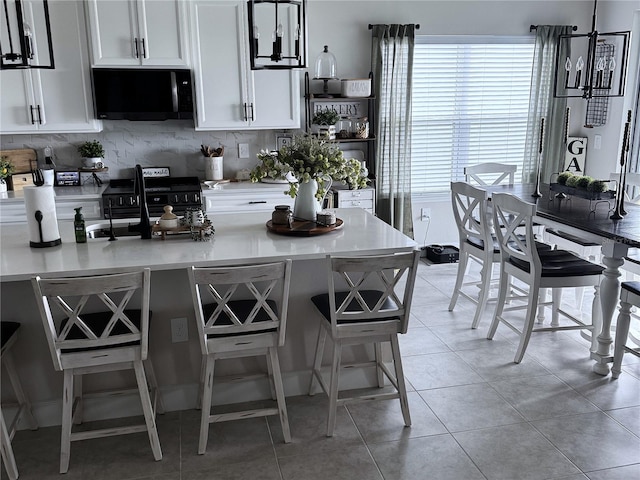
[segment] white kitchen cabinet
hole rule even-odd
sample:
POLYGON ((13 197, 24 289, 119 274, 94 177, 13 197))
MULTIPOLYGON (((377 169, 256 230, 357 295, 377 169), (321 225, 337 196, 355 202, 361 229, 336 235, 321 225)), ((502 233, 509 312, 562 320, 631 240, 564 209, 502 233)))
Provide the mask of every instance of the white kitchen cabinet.
POLYGON ((191 48, 193 55, 193 66, 196 95, 196 130, 204 130, 300 128, 300 98, 299 75, 296 70, 270 70, 252 71, 250 67, 246 2, 210 0, 197 0, 190 3, 191 48))
POLYGON ((181 0, 88 0, 88 18, 92 48, 92 62, 94 66, 187 66, 188 60, 185 8, 186 1, 181 0))
MULTIPOLYGON (((43 133, 96 132, 102 129, 102 123, 95 119, 91 89, 89 61, 83 3, 74 1, 56 1, 49 4, 55 65, 55 69, 31 69, 1 70, 0 75, 0 134, 43 133)), ((25 13, 30 14, 27 7, 25 13)))
POLYGON ((237 214, 243 212, 265 212, 265 222, 271 218, 270 213, 274 210, 276 205, 288 205, 292 208, 295 200, 283 192, 289 189, 287 184, 247 183, 248 182, 224 184, 215 189, 203 189, 203 197, 207 215, 213 220, 215 227, 215 216, 223 214, 237 214))
POLYGON ((374 195, 374 189, 370 187, 354 190, 343 188, 333 187, 331 190, 334 196, 333 206, 339 208, 362 208, 373 214, 375 210, 374 195))

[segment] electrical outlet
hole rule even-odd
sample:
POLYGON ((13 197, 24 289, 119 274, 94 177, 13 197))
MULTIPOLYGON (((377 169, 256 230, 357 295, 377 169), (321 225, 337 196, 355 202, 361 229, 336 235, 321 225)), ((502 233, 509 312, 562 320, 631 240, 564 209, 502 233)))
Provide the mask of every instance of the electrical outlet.
POLYGON ((601 135, 595 135, 594 138, 594 149, 598 150, 601 149, 601 145, 602 139, 601 135))
POLYGON ((430 219, 431 213, 431 209, 429 208, 421 208, 421 213, 420 220, 423 221, 430 219))
POLYGON ((248 158, 250 157, 249 144, 245 143, 242 143, 238 144, 238 149, 239 155, 238 153, 238 158, 248 158))
POLYGON ((172 343, 184 342, 188 341, 188 327, 187 318, 182 317, 180 318, 175 318, 171 319, 171 333, 172 343))

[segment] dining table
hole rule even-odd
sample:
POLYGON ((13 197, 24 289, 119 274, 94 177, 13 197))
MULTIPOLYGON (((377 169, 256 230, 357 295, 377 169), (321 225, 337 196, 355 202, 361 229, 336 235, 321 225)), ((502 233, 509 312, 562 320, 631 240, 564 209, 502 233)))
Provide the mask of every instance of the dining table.
POLYGON ((625 215, 620 219, 611 219, 612 215, 616 210, 616 199, 591 199, 576 195, 563 194, 556 191, 548 184, 540 184, 538 191, 533 184, 506 184, 478 187, 487 190, 489 199, 493 193, 509 193, 525 201, 536 204, 536 213, 534 221, 546 227, 557 229, 587 241, 601 244, 602 262, 605 267, 599 290, 600 308, 592 311, 592 320, 594 327, 590 355, 595 362, 593 371, 602 375, 608 375, 610 369, 608 364, 613 361, 612 348, 611 326, 620 294, 620 269, 630 248, 640 248, 640 205, 628 202, 624 203, 625 215), (541 196, 533 196, 537 192, 541 196))

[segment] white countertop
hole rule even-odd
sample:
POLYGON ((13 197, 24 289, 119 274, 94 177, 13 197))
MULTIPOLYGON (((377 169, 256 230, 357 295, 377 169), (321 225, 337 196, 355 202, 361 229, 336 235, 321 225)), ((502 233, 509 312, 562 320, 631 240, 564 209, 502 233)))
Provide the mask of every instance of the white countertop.
MULTIPOLYGON (((63 244, 58 246, 45 248, 30 248, 27 225, 13 225, 2 228, 0 232, 0 280, 4 282, 28 279, 35 275, 85 275, 118 272, 149 266, 152 270, 169 270, 195 266, 248 263, 286 258, 297 260, 324 258, 328 254, 377 254, 412 250, 418 246, 414 241, 376 217, 359 208, 336 210, 337 215, 345 224, 339 229, 323 235, 304 237, 273 234, 266 229, 266 223, 271 217, 270 213, 264 212, 210 216, 216 233, 210 242, 195 242, 187 235, 173 235, 164 240, 157 238, 142 240, 138 237, 124 237, 112 243, 105 238, 88 240, 86 244, 75 244, 72 221, 59 221, 59 229, 63 244)), ((87 221, 87 226, 104 221, 87 221)))

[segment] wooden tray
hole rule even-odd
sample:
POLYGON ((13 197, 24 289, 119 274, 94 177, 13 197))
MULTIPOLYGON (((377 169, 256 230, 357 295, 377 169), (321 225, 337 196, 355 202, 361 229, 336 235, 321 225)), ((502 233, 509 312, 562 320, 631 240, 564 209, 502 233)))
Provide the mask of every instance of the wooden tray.
POLYGON ((606 200, 615 198, 615 191, 611 190, 603 192, 591 192, 581 188, 573 187, 568 186, 556 183, 550 183, 550 190, 553 191, 575 196, 586 199, 591 200, 606 200))
POLYGON ((167 235, 186 234, 190 234, 191 230, 190 226, 183 226, 181 225, 177 227, 173 228, 163 228, 158 224, 154 224, 151 229, 153 235, 161 237, 163 241, 167 235))
POLYGON ((323 226, 311 221, 294 221, 291 229, 286 225, 273 225, 272 221, 270 220, 266 223, 267 229, 272 232, 285 235, 302 236, 309 236, 325 234, 340 228, 343 224, 343 220, 337 218, 335 224, 327 226, 323 226))

